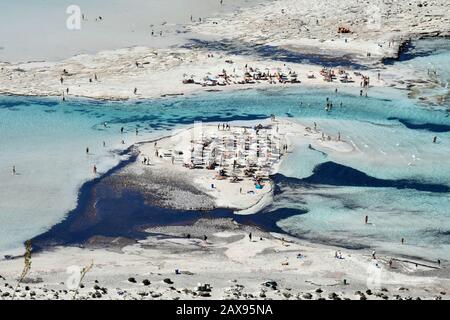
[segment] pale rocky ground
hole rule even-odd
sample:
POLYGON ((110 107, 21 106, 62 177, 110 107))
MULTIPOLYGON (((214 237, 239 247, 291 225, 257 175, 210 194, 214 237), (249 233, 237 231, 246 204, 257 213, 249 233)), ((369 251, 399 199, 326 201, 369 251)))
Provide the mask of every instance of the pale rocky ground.
MULTIPOLYGON (((268 45, 303 53, 318 53, 330 56, 352 58, 369 65, 377 65, 383 57, 396 57, 401 40, 428 35, 449 35, 450 3, 444 0, 424 1, 334 1, 332 6, 327 0, 312 1, 302 0, 293 1, 279 0, 262 4, 254 8, 244 9, 222 18, 211 18, 187 27, 193 32, 206 36, 211 36, 211 46, 199 45, 189 48, 178 48, 154 49, 143 47, 135 47, 103 52, 92 55, 79 55, 60 62, 34 62, 14 64, 0 63, 0 93, 8 94, 61 96, 65 90, 69 88, 68 98, 78 96, 100 99, 122 99, 153 98, 174 94, 185 94, 208 89, 197 85, 181 85, 184 74, 202 77, 209 72, 216 74, 225 69, 243 68, 246 64, 262 69, 283 66, 284 62, 272 60, 268 57, 257 56, 255 46, 268 45), (339 26, 347 27, 354 33, 341 35, 336 31, 339 26), (226 53, 229 47, 236 47, 242 53, 238 55, 226 53), (62 85, 60 79, 65 68, 68 72, 62 85), (233 64, 226 63, 225 60, 233 60, 233 64), (218 43, 224 48, 215 48, 218 43), (208 54, 214 54, 213 58, 208 58, 208 54), (98 81, 93 80, 96 74, 98 81)), ((319 77, 315 79, 305 79, 309 70, 317 74, 321 67, 295 63, 286 64, 298 73, 303 84, 337 86, 359 86, 359 80, 352 84, 326 83, 319 77)), ((390 81, 372 81, 370 85, 396 84, 402 76, 398 74, 398 70, 382 70, 382 78, 390 81)), ((379 71, 365 72, 374 80, 379 71)), ((219 90, 246 87, 239 85, 231 85, 219 90)))
POLYGON ((385 57, 395 57, 401 40, 426 35, 449 35, 450 29, 450 3, 445 0, 423 1, 419 0, 405 1, 388 0, 370 1, 357 0, 341 1, 277 0, 262 4, 253 10, 244 10, 221 19, 209 19, 207 23, 201 24, 191 27, 195 32, 215 34, 220 31, 221 36, 247 45, 266 44, 302 51, 306 49, 316 53, 333 52, 344 52, 367 60, 378 61, 385 57), (338 27, 348 28, 353 33, 345 34, 338 34, 338 27), (367 53, 371 53, 371 57, 367 58, 367 53))
MULTIPOLYGON (((438 270, 435 263, 419 264, 395 261, 392 270, 387 264, 390 256, 378 257, 379 267, 375 266, 369 252, 342 250, 344 260, 333 257, 337 248, 302 242, 294 239, 290 242, 282 242, 279 235, 273 235, 226 221, 206 220, 191 226, 176 226, 156 228, 148 232, 170 235, 166 237, 149 236, 146 240, 131 244, 125 239, 107 239, 111 244, 106 248, 95 248, 95 240, 84 248, 60 247, 33 256, 31 271, 17 293, 17 299, 71 299, 74 293, 67 289, 67 267, 74 265, 82 267, 95 263, 84 279, 77 298, 134 299, 178 299, 207 298, 208 294, 196 289, 198 283, 210 283, 213 289, 209 294, 212 298, 235 298, 316 299, 320 298, 381 299, 411 298, 448 299, 450 285, 447 265, 438 270), (208 234, 208 242, 201 240, 204 234, 208 234), (175 269, 182 270, 182 275, 175 275, 175 269), (248 240, 250 230, 253 234, 253 241, 248 240), (190 233, 191 239, 179 236, 190 233), (297 253, 302 253, 305 257, 298 259, 297 253), (371 284, 375 275, 375 289, 371 284)), ((253 45, 275 45, 300 52, 316 52, 318 48, 328 54, 348 54, 359 61, 379 67, 378 63, 382 58, 395 56, 401 39, 425 35, 444 35, 449 33, 450 2, 445 0, 423 1, 384 1, 386 10, 379 28, 368 22, 370 15, 366 10, 373 1, 299 1, 277 0, 250 10, 243 10, 222 20, 211 19, 191 27, 197 33, 220 35, 248 49, 253 45), (337 34, 337 27, 342 25, 351 29, 353 34, 337 34)), ((14 64, 0 63, 0 93, 8 94, 61 96, 64 89, 69 88, 69 99, 74 96, 102 99, 121 99, 152 98, 175 94, 184 94, 211 89, 193 85, 181 85, 183 74, 203 76, 208 72, 217 73, 224 69, 241 68, 246 64, 264 69, 283 66, 282 62, 256 56, 236 56, 210 48, 177 48, 157 49, 135 47, 89 55, 81 55, 59 62, 41 62, 14 64), (61 85, 60 78, 64 68, 69 72, 61 85), (224 60, 234 60, 231 66, 224 60)), ((10 299, 17 279, 23 266, 23 259, 0 260, 0 299, 10 299)), ((303 85, 349 86, 359 90, 359 81, 352 84, 326 83, 320 78, 306 80, 306 73, 311 70, 317 75, 321 67, 287 63, 293 70, 298 72, 303 85)), ((382 79, 370 82, 374 86, 393 85, 402 77, 393 69, 382 70, 382 79)), ((375 80, 378 69, 363 72, 375 80)), ((220 90, 248 87, 233 84, 220 90)))
MULTIPOLYGON (((92 268, 87 273, 75 298, 82 299, 339 299, 449 299, 450 280, 447 265, 438 266, 436 262, 420 261, 378 253, 375 261, 371 256, 371 249, 355 250, 336 248, 331 245, 315 244, 280 234, 265 232, 258 228, 238 224, 229 219, 200 219, 191 225, 154 227, 146 230, 149 234, 146 239, 137 241, 130 239, 93 236, 82 246, 53 247, 32 255, 31 269, 16 293, 15 299, 73 299, 75 291, 68 286, 81 269, 92 264, 92 268), (211 291, 198 290, 199 284, 208 284, 212 287, 211 291), (342 260, 335 257, 337 251, 342 251, 342 260), (387 263, 394 258, 392 267, 387 263)), ((251 199, 235 190, 219 187, 221 191, 219 196, 206 187, 214 178, 208 170, 190 170, 168 159, 155 158, 153 141, 137 145, 140 152, 139 159, 119 172, 118 177, 139 175, 138 184, 150 176, 152 180, 148 188, 169 188, 172 196, 165 199, 163 205, 171 207, 215 207, 221 203, 232 203, 235 209, 243 209, 270 193, 269 189, 251 199), (144 165, 141 161, 143 156, 149 157, 151 165, 144 165)), ((322 140, 322 132, 282 119, 277 119, 279 134, 285 134, 289 148, 293 141, 304 140, 317 149, 331 153, 350 154, 358 151, 350 144, 332 137, 322 140)), ((23 264, 21 256, 10 260, 0 260, 0 299, 11 299, 23 264)), ((174 137, 165 137, 157 141, 159 148, 189 149, 193 129, 186 128, 174 132, 174 137)), ((204 135, 217 133, 217 125, 204 125, 204 135)), ((231 130, 238 130, 243 127, 233 125, 231 130)), ((262 124, 270 124, 269 119, 262 124)))
MULTIPOLYGON (((228 220, 200 220, 191 226, 173 226, 148 229, 153 235, 137 243, 131 244, 123 239, 102 239, 102 243, 109 242, 109 247, 95 248, 95 239, 84 248, 68 247, 58 247, 52 250, 32 256, 32 268, 16 293, 16 299, 73 299, 75 291, 68 288, 72 276, 88 265, 94 264, 82 281, 76 299, 291 299, 448 299, 450 281, 442 275, 447 269, 436 270, 434 265, 416 267, 413 262, 394 261, 392 269, 388 265, 389 256, 380 256, 373 260, 369 252, 348 250, 306 243, 278 234, 269 234, 253 228, 238 225, 228 220), (200 291, 198 285, 210 284, 211 291, 200 291), (342 250, 342 259, 334 258, 337 250, 342 250), (207 242, 202 239, 204 234, 208 235, 207 242), (174 273, 177 268, 181 274, 174 273), (252 241, 248 236, 251 231, 252 241), (300 252, 303 256, 298 258, 300 252)), ((21 258, 0 262, 1 278, 0 299, 11 299, 23 262, 21 258)))

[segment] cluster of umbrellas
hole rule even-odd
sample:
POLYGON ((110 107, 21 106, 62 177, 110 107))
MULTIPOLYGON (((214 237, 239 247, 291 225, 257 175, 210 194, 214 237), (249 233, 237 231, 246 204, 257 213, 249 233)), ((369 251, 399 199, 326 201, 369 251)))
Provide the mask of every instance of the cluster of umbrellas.
POLYGON ((191 162, 186 165, 192 168, 203 168, 217 171, 219 178, 231 177, 235 182, 243 177, 252 177, 256 179, 268 179, 274 164, 280 160, 283 151, 282 142, 284 138, 280 135, 271 127, 266 127, 259 126, 250 129, 244 128, 236 128, 232 130, 219 131, 209 137, 202 137, 191 142, 191 151, 188 160, 191 162))
POLYGON ((265 69, 254 68, 246 66, 244 69, 234 69, 232 73, 228 73, 224 68, 220 74, 214 75, 208 71, 204 77, 198 78, 194 75, 183 74, 183 84, 198 84, 204 86, 223 86, 233 84, 251 84, 263 81, 268 81, 272 83, 280 82, 281 83, 300 83, 297 73, 286 66, 280 67, 265 68, 265 69))

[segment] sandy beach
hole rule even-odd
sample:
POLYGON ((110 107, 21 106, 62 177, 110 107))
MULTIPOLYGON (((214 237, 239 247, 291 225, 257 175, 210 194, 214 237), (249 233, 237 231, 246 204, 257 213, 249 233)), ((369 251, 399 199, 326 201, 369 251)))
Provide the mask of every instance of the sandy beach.
MULTIPOLYGON (((123 133, 114 143, 114 163, 98 167, 91 157, 88 164, 91 180, 87 183, 71 181, 80 186, 77 205, 66 218, 35 235, 31 269, 22 280, 20 274, 24 264, 23 256, 8 255, 0 259, 0 299, 117 299, 122 300, 177 299, 402 300, 448 300, 450 292, 449 261, 434 260, 367 248, 355 249, 338 246, 338 242, 318 243, 289 235, 264 210, 270 207, 277 192, 273 177, 299 146, 315 151, 319 157, 358 162, 374 154, 364 139, 356 142, 333 127, 332 102, 328 97, 318 107, 331 118, 322 128, 312 120, 294 121, 288 115, 248 121, 195 123, 165 130, 142 141, 136 125, 136 136, 129 140, 123 133)), ((142 22, 108 30, 120 37, 112 43, 95 37, 104 27, 90 19, 92 51, 78 38, 72 43, 77 52, 63 51, 67 38, 51 59, 39 59, 51 54, 45 46, 16 61, 7 58, 15 55, 10 51, 11 36, 5 37, 8 51, 3 57, 0 42, 0 95, 50 97, 63 102, 76 102, 83 98, 106 101, 145 101, 246 89, 325 88, 331 93, 348 92, 358 97, 371 97, 373 91, 389 88, 407 90, 410 98, 440 106, 445 105, 443 94, 424 98, 426 90, 442 85, 429 73, 387 63, 398 59, 410 40, 450 36, 450 2, 446 0, 380 1, 371 5, 362 0, 341 1, 273 0, 242 4, 236 0, 222 8, 217 4, 190 14, 170 16, 171 21, 142 22), (165 32, 158 40, 147 41, 150 32, 165 32), (119 38, 132 34, 129 39, 119 38)), ((400 150, 388 155, 375 155, 366 162, 381 167, 388 161, 398 160, 399 171, 416 164, 416 152, 406 157, 400 150)), ((426 140, 446 144, 446 129, 437 128, 426 140)), ((122 118, 117 123, 85 126, 99 131, 116 130, 122 118)), ((407 140, 396 127, 386 126, 394 136, 407 140)), ((353 126, 349 119, 337 123, 345 128, 353 126)), ((130 123, 125 134, 133 134, 130 123)), ((368 119, 367 130, 375 127, 368 119)), ((88 148, 84 156, 91 156, 88 148)))
MULTIPOLYGON (((127 244, 126 240, 118 238, 103 238, 93 239, 82 248, 70 247, 58 247, 32 258, 33 268, 18 290, 15 299, 73 299, 145 299, 327 299, 331 300, 348 299, 366 300, 407 299, 447 299, 450 284, 445 270, 436 268, 434 264, 409 261, 397 260, 389 267, 390 256, 380 256, 373 260, 370 252, 358 252, 306 243, 285 235, 271 234, 249 227, 238 225, 229 220, 198 220, 194 225, 153 228, 146 231, 153 235, 137 243, 127 244), (68 288, 69 276, 92 264, 92 267, 83 280, 78 293, 68 288), (202 288, 206 283, 210 286, 210 291, 202 288), (341 258, 334 258, 338 250, 341 258), (203 240, 205 233, 209 238, 203 240), (248 239, 251 232, 252 240, 248 239)), ((21 259, 0 262, 2 273, 2 299, 11 299, 17 274, 23 263, 21 259)))
MULTIPOLYGON (((404 78, 399 70, 380 65, 381 61, 388 58, 396 58, 407 40, 423 37, 449 35, 448 2, 443 0, 430 2, 425 6, 419 5, 421 1, 415 1, 411 4, 400 2, 372 7, 376 12, 370 14, 364 1, 336 1, 336 6, 328 6, 328 1, 289 1, 279 0, 240 10, 220 18, 210 18, 188 25, 187 29, 212 40, 205 40, 200 37, 184 47, 156 48, 137 46, 121 49, 104 51, 94 54, 81 54, 66 60, 22 63, 0 62, 0 93, 7 94, 71 97, 82 97, 117 100, 162 97, 160 96, 187 94, 206 88, 201 86, 179 85, 185 77, 193 75, 200 79, 210 74, 216 75, 226 69, 229 74, 234 69, 245 70, 245 65, 256 67, 262 70, 288 66, 297 73, 302 84, 338 86, 360 86, 359 78, 352 83, 325 82, 318 75, 322 67, 328 61, 336 65, 336 72, 340 64, 351 73, 367 66, 371 68, 366 75, 372 78, 371 86, 392 86, 405 87, 404 78), (348 28, 351 33, 338 33, 338 26, 348 28), (308 79, 307 75, 311 70, 316 79, 308 79), (210 37, 221 34, 220 39, 210 37), (378 16, 377 21, 369 19, 378 16)), ((230 85, 225 88, 239 88, 243 85, 230 85)), ((426 76, 416 74, 417 78, 426 76)))
MULTIPOLYGON (((259 227, 238 223, 230 218, 200 218, 188 222, 146 228, 144 237, 139 240, 123 237, 92 236, 78 244, 67 246, 50 246, 32 256, 32 269, 17 289, 15 299, 257 299, 327 299, 331 300, 350 299, 370 300, 405 299, 447 299, 450 286, 447 267, 439 265, 435 262, 385 254, 375 254, 370 250, 354 250, 306 242, 285 234, 265 231, 259 227), (85 267, 89 267, 78 291, 71 286, 71 275, 77 275, 85 267)), ((221 140, 232 135, 236 137, 254 129, 255 122, 245 125, 232 125, 229 131, 221 129, 223 124, 210 124, 178 130, 171 135, 154 141, 138 143, 136 159, 105 182, 120 194, 120 185, 128 190, 139 189, 142 194, 148 194, 149 202, 156 200, 158 205, 177 209, 206 210, 228 206, 239 216, 262 210, 260 203, 274 192, 270 180, 266 180, 264 189, 249 193, 245 191, 255 190, 253 179, 244 180, 231 187, 229 181, 217 179, 216 170, 190 169, 182 165, 192 159, 188 152, 196 140, 216 136, 221 140), (172 158, 173 154, 185 155, 185 160, 172 158)), ((289 152, 293 141, 311 144, 314 148, 349 156, 356 151, 350 143, 332 137, 323 139, 322 131, 281 119, 261 121, 264 127, 259 134, 263 136, 266 129, 283 138, 289 152)), ((1 297, 8 300, 12 297, 19 271, 24 264, 21 256, 0 261, 2 287, 1 297)), ((271 174, 275 174, 282 158, 271 166, 271 174)), ((76 222, 69 229, 79 229, 76 222)))

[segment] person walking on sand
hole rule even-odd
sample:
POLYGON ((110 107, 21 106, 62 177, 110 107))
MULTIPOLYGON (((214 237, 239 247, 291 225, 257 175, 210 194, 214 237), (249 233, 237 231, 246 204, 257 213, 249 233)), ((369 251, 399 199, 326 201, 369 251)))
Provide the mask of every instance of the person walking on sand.
POLYGON ((12 175, 16 175, 16 169, 15 164, 12 169, 12 175))
POLYGON ((249 236, 249 240, 252 241, 252 234, 250 231, 249 236))
POLYGON ((434 136, 433 141, 433 143, 436 143, 437 142, 437 138, 438 137, 434 136))
POLYGON ((372 258, 375 259, 376 259, 376 252, 374 249, 372 252, 372 258))
POLYGON ((368 224, 368 220, 369 218, 367 214, 365 217, 365 224, 368 224))
POLYGON ((124 133, 124 127, 121 127, 120 131, 122 132, 120 133, 124 133))
POLYGON ((404 238, 401 239, 401 243, 403 246, 404 242, 404 238))
POLYGON ((86 154, 89 154, 89 148, 87 146, 86 150, 86 154))
POLYGON ((93 174, 96 175, 97 173, 97 168, 95 164, 93 167, 93 174))
POLYGON ((135 96, 137 93, 137 88, 135 86, 134 91, 135 96))

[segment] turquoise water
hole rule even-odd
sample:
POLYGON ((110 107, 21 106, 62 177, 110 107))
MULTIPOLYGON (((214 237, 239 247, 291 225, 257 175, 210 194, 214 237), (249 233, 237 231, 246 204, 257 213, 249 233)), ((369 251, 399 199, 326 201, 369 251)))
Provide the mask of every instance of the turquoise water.
MULTIPOLYGON (((420 183, 432 183, 450 187, 450 130, 449 105, 435 106, 419 105, 405 97, 403 93, 390 89, 371 91, 369 98, 359 97, 359 89, 349 89, 336 93, 332 89, 309 88, 250 90, 222 93, 208 93, 190 97, 136 102, 99 102, 84 100, 62 103, 56 99, 0 96, 0 252, 10 252, 20 248, 23 241, 45 231, 51 226, 65 218, 66 212, 75 207, 77 191, 84 181, 93 178, 92 167, 96 165, 101 174, 125 158, 119 152, 135 142, 164 134, 168 130, 192 124, 196 121, 214 122, 256 120, 266 118, 273 114, 311 126, 314 122, 328 133, 335 135, 340 132, 344 140, 351 141, 360 152, 351 157, 331 155, 313 150, 295 141, 297 147, 282 165, 280 171, 284 176, 300 179, 310 176, 317 164, 331 161, 360 171, 375 178, 392 180, 407 179, 420 183), (328 96, 335 106, 330 114, 324 111, 324 104, 328 96), (11 175, 12 166, 16 166, 17 175, 11 175), (438 143, 432 144, 433 136, 438 136, 438 143), (121 126, 126 130, 120 134, 121 126)), ((266 213, 289 208, 309 211, 278 222, 283 229, 304 238, 345 246, 366 247, 429 258, 450 259, 450 198, 448 193, 425 192, 409 189, 316 185, 309 187, 300 184, 282 185, 273 205, 266 213), (364 215, 370 215, 371 225, 363 225, 364 215), (405 246, 398 245, 402 236, 407 240, 405 246)))

